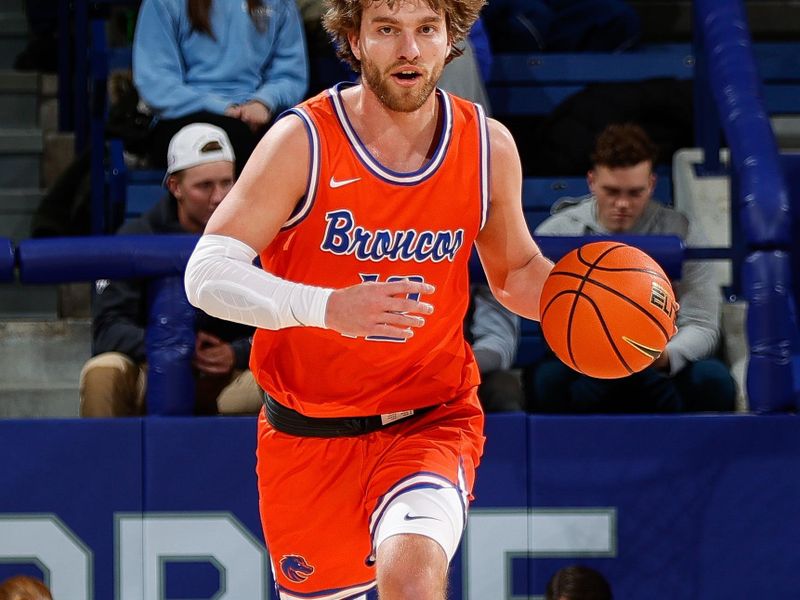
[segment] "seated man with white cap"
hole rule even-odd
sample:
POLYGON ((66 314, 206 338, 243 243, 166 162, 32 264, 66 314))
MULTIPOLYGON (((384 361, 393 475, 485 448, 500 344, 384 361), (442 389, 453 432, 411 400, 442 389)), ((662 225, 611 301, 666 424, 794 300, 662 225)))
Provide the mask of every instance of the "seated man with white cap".
MULTIPOLYGON (((146 281, 118 281, 98 280, 93 307, 93 357, 84 365, 80 380, 80 415, 88 417, 132 416, 145 414, 146 365, 145 360, 145 328, 147 321, 146 281)), ((143 234, 202 233, 211 215, 231 188, 235 178, 233 149, 224 130, 205 123, 193 123, 177 132, 169 144, 167 172, 163 183, 169 193, 139 218, 127 222, 118 230, 119 234, 143 234)), ((231 414, 255 413, 261 408, 261 394, 248 367, 252 328, 213 318, 198 310, 195 321, 197 334, 193 361, 197 390, 196 412, 200 414, 226 413, 231 414)))

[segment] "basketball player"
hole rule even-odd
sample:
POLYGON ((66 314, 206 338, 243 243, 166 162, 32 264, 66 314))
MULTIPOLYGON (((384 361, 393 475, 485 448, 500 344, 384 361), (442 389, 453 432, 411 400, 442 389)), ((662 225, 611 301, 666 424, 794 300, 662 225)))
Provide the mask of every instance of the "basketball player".
POLYGON ((448 563, 456 551, 465 523, 467 506, 483 444, 483 417, 475 392, 480 379, 472 353, 463 336, 462 323, 469 300, 468 258, 474 241, 494 295, 510 310, 536 320, 541 287, 553 264, 542 256, 528 231, 521 208, 521 166, 510 132, 497 122, 486 119, 479 106, 435 89, 444 65, 477 16, 484 0, 377 0, 332 0, 325 22, 338 43, 340 54, 363 74, 359 85, 341 84, 305 102, 278 121, 260 143, 233 189, 212 217, 187 266, 186 289, 192 303, 217 316, 257 326, 250 366, 266 394, 258 431, 258 475, 262 523, 280 599, 356 600, 377 586, 381 599, 440 600, 445 596, 448 563), (264 270, 251 264, 258 255, 264 270))

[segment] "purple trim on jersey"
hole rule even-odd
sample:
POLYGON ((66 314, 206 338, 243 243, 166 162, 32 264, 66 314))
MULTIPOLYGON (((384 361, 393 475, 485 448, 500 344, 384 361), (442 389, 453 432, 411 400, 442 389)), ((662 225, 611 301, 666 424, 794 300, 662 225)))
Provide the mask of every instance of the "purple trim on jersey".
POLYGON ((306 131, 309 143, 309 168, 307 176, 306 192, 300 199, 285 223, 281 226, 281 230, 288 230, 302 222, 310 213, 315 201, 319 182, 320 154, 319 135, 311 118, 303 108, 294 108, 283 112, 278 119, 288 115, 293 114, 300 118, 306 131))
POLYGON ((350 595, 341 598, 338 600, 353 600, 368 593, 376 588, 376 582, 373 580, 350 586, 339 588, 335 588, 308 593, 295 592, 283 586, 277 584, 275 586, 280 598, 281 591, 296 597, 306 598, 312 600, 339 593, 344 592, 352 588, 360 588, 363 586, 371 585, 369 587, 362 589, 350 595))
POLYGON ((477 116, 479 140, 480 189, 481 209, 481 218, 480 229, 482 229, 487 222, 490 205, 490 184, 491 180, 490 149, 488 126, 487 119, 483 107, 478 104, 474 104, 477 116))
POLYGON ((416 185, 425 181, 435 174, 445 159, 452 139, 453 117, 452 101, 447 93, 437 88, 436 97, 443 112, 443 126, 441 130, 433 158, 416 171, 412 172, 397 172, 386 167, 371 155, 353 127, 344 107, 340 94, 341 90, 352 85, 346 82, 342 82, 330 88, 330 100, 336 117, 350 145, 358 159, 367 170, 379 179, 391 184, 409 186, 416 185))
POLYGON ((376 501, 376 507, 380 506, 388 496, 389 496, 400 486, 411 479, 419 477, 430 477, 441 480, 450 486, 458 486, 440 474, 435 472, 421 471, 406 476, 397 482, 376 501))
MULTIPOLYGON (((383 517, 385 512, 395 499, 408 492, 423 489, 443 489, 448 486, 439 485, 429 482, 420 482, 422 483, 412 485, 399 491, 397 494, 388 501, 375 520, 374 525, 370 532, 371 544, 371 554, 367 558, 365 563, 370 566, 375 563, 374 557, 377 550, 375 546, 375 534, 383 517)), ((452 482, 448 484, 452 487, 452 482)))

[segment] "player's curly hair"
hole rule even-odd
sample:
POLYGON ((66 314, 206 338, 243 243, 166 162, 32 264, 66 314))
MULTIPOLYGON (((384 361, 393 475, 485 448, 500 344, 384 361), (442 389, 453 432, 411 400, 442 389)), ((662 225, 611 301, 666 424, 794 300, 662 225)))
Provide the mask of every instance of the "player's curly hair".
MULTIPOLYGON (((350 47, 347 36, 350 32, 359 32, 363 10, 373 2, 386 2, 388 7, 392 8, 405 0, 325 0, 324 4, 327 10, 323 17, 323 25, 336 47, 338 57, 347 63, 356 72, 361 72, 360 62, 354 55, 350 47)), ((452 48, 447 61, 463 53, 455 46, 465 38, 487 0, 425 0, 428 6, 435 11, 444 13, 447 26, 447 32, 452 48)))
POLYGON ((658 156, 658 148, 645 131, 639 125, 632 123, 608 125, 597 138, 594 151, 591 157, 592 165, 613 168, 625 168, 634 166, 646 161, 655 166, 658 156))

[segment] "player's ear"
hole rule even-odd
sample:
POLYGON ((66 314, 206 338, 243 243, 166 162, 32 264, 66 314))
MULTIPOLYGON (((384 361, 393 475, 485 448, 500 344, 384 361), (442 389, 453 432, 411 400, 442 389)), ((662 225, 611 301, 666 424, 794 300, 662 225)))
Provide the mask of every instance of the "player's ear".
POLYGON ((590 169, 587 173, 586 177, 587 183, 587 185, 590 191, 593 191, 594 184, 595 178, 595 174, 594 169, 590 169))
POLYGON ((178 174, 170 174, 166 181, 168 191, 175 197, 179 199, 181 192, 179 185, 180 182, 178 174))
POLYGON ((357 32, 353 31, 347 34, 348 43, 349 43, 351 51, 356 59, 361 62, 361 56, 360 49, 358 43, 360 38, 357 32))

